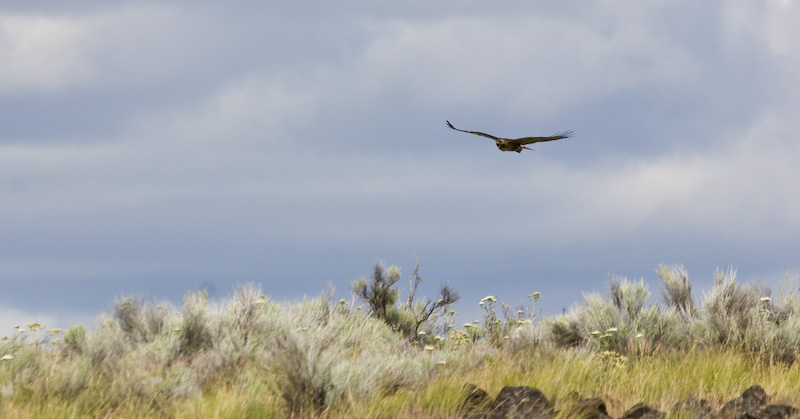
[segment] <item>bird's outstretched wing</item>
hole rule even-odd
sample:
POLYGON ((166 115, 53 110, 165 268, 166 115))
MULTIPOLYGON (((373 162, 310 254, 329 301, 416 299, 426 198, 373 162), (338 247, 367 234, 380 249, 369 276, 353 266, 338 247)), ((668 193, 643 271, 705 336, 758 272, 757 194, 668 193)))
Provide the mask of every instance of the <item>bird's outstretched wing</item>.
POLYGON ((495 140, 495 141, 502 140, 516 144, 524 145, 533 143, 557 140, 565 138, 569 138, 573 135, 573 131, 567 131, 555 134, 555 135, 547 137, 525 137, 514 139, 509 139, 495 136, 481 132, 464 130, 456 128, 448 121, 446 120, 447 126, 455 130, 485 137, 495 140))
POLYGON ((515 139, 509 140, 514 143, 523 145, 541 142, 557 140, 565 138, 569 138, 573 135, 573 131, 565 131, 554 135, 549 137, 526 137, 515 139))
POLYGON ((463 132, 477 135, 489 138, 495 140, 495 141, 500 140, 506 140, 508 139, 500 138, 485 133, 474 131, 468 131, 456 128, 448 121, 446 119, 446 124, 452 129, 463 132))

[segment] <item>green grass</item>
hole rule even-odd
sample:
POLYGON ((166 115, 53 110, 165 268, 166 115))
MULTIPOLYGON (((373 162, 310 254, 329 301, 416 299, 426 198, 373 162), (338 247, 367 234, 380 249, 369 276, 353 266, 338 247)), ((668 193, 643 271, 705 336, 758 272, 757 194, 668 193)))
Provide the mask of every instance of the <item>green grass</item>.
MULTIPOLYGON (((688 276, 681 267, 660 267, 657 272, 665 282, 664 305, 645 306, 650 292, 643 282, 612 278, 609 295, 587 295, 585 303, 560 316, 535 319, 533 307, 512 309, 493 298, 482 299, 483 320, 460 328, 453 324, 452 306, 427 304, 437 312, 405 310, 394 292, 391 306, 381 305, 382 316, 366 307, 331 301, 331 293, 292 304, 272 302, 254 285, 239 286, 228 301, 209 302, 204 293, 188 293, 181 307, 134 298, 121 298, 110 313, 101 316, 92 330, 80 325, 64 331, 31 322, 0 342, 0 417, 220 418, 273 417, 366 418, 387 417, 460 418, 465 384, 474 384, 495 396, 505 385, 526 385, 539 389, 562 410, 577 394, 604 399, 613 417, 641 401, 665 412, 682 399, 693 395, 720 406, 754 384, 762 385, 774 402, 800 406, 800 368, 796 360, 800 349, 795 332, 800 324, 800 298, 792 290, 767 299, 768 291, 735 282, 735 272, 718 273, 716 285, 699 303, 692 301, 688 276), (395 319, 407 315, 414 329, 395 319), (410 336, 409 329, 427 332, 410 336)), ((532 306, 541 296, 531 293, 532 306)))
MULTIPOLYGON (((463 364, 452 365, 419 385, 405 387, 390 393, 378 393, 369 398, 360 400, 345 396, 317 414, 321 417, 458 417, 460 404, 463 400, 463 383, 477 383, 491 394, 496 394, 504 385, 527 385, 541 389, 549 399, 555 401, 557 409, 564 407, 572 392, 576 391, 585 397, 598 396, 605 400, 612 416, 619 416, 635 403, 642 401, 667 412, 674 403, 690 395, 705 398, 717 405, 721 405, 755 383, 761 384, 772 397, 772 401, 800 405, 800 368, 783 364, 765 364, 762 360, 734 352, 698 351, 688 354, 660 355, 637 359, 610 357, 579 350, 560 350, 553 353, 532 353, 498 358, 476 367, 463 364)), ((200 395, 170 400, 159 406, 149 405, 140 400, 130 399, 113 408, 97 405, 85 395, 73 400, 54 398, 34 401, 26 400, 4 399, 0 408, 3 417, 163 417, 196 418, 285 417, 286 411, 280 395, 264 386, 251 390, 239 386, 221 385, 200 395)))
POLYGON ((381 412, 388 416, 415 416, 411 413, 432 417, 457 417, 459 404, 463 401, 462 387, 465 382, 477 384, 494 396, 504 385, 525 385, 541 389, 550 400, 555 401, 557 410, 566 406, 573 391, 584 397, 600 397, 605 400, 611 416, 618 417, 637 402, 644 402, 666 412, 677 402, 691 395, 708 400, 718 406, 739 395, 745 389, 755 383, 762 385, 775 402, 800 405, 800 368, 783 364, 765 364, 762 360, 736 352, 724 352, 705 350, 682 354, 663 355, 634 358, 611 356, 576 350, 559 350, 553 353, 533 353, 504 357, 485 364, 481 368, 458 369, 434 379, 425 387, 416 391, 399 392, 393 395, 379 397, 369 403, 373 412, 381 412))
MULTIPOLYGON (((637 402, 642 401, 666 411, 676 402, 690 395, 701 397, 720 405, 754 383, 760 383, 776 401, 798 405, 800 370, 781 364, 765 365, 759 360, 747 358, 735 353, 702 352, 680 357, 662 356, 619 362, 583 352, 567 350, 539 358, 532 356, 538 362, 534 363, 528 357, 489 362, 480 368, 455 368, 418 387, 403 388, 391 394, 378 394, 367 400, 360 401, 344 398, 322 412, 320 416, 343 417, 459 417, 459 405, 463 399, 462 386, 464 382, 478 383, 493 395, 505 385, 528 385, 542 389, 551 400, 555 400, 557 409, 564 406, 559 401, 568 400, 571 392, 576 391, 585 396, 600 396, 605 400, 612 415, 617 416, 637 402)), ((141 409, 134 404, 117 410, 111 416, 126 417, 138 416, 211 417, 282 417, 285 413, 280 396, 267 394, 250 394, 221 388, 214 392, 173 404, 170 409, 141 409)), ((52 412, 70 411, 75 408, 66 403, 52 412)), ((45 410, 36 410, 30 417, 40 416, 45 410)), ((17 417, 13 410, 4 412, 17 417)))

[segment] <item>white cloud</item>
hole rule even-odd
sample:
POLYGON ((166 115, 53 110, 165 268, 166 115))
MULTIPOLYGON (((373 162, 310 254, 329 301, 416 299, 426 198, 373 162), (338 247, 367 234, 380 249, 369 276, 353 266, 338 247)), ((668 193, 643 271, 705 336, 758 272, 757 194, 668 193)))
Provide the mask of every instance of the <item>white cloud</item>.
POLYGON ((791 240, 800 230, 796 215, 800 210, 800 200, 795 191, 795 180, 800 178, 800 148, 792 138, 800 127, 792 113, 782 109, 768 111, 746 132, 730 140, 721 148, 699 152, 691 151, 608 167, 559 167, 546 174, 547 181, 558 180, 559 187, 556 191, 540 185, 535 196, 555 203, 554 211, 538 227, 571 225, 576 236, 566 240, 599 240, 610 234, 652 234, 699 239, 707 241, 734 239, 755 244, 791 240))
POLYGON ((363 54, 363 67, 357 73, 367 75, 372 90, 388 88, 414 92, 419 103, 432 104, 472 103, 475 108, 491 108, 514 114, 555 115, 567 106, 582 102, 589 102, 615 91, 651 82, 685 83, 690 81, 695 65, 680 47, 656 36, 634 20, 619 20, 610 33, 580 21, 533 15, 506 17, 452 18, 429 22, 384 23, 363 54))
POLYGON ((288 128, 294 125, 311 125, 320 95, 314 91, 315 82, 311 80, 310 85, 300 84, 294 79, 271 78, 258 74, 250 74, 228 81, 198 100, 182 107, 168 110, 143 111, 130 119, 130 131, 124 134, 127 140, 140 144, 176 146, 193 153, 199 153, 209 149, 216 158, 223 149, 235 152, 248 144, 279 144, 285 147, 297 142, 296 136, 290 135, 288 128))
POLYGON ((180 74, 184 67, 204 56, 201 39, 212 36, 200 31, 202 24, 191 11, 181 11, 167 5, 145 4, 90 13, 76 14, 0 14, 0 63, 0 93, 51 92, 77 87, 87 89, 159 84, 167 80, 180 81, 182 77, 193 77, 205 68, 200 68, 192 74, 180 74))
POLYGON ((800 16, 800 4, 794 1, 773 0, 764 2, 732 1, 723 4, 722 14, 724 18, 724 26, 729 48, 735 49, 741 41, 750 38, 766 43, 773 54, 786 56, 796 59, 800 58, 800 48, 795 41, 800 35, 800 28, 795 24, 800 16))
POLYGON ((789 0, 784 1, 772 1, 767 3, 767 10, 763 25, 758 28, 760 34, 766 34, 767 39, 773 53, 784 56, 790 57, 796 63, 800 58, 800 47, 795 40, 800 39, 800 28, 797 24, 797 20, 800 15, 800 3, 789 0))
POLYGON ((94 75, 96 71, 90 60, 85 44, 89 37, 89 33, 79 20, 68 17, 56 17, 13 15, 0 15, 0 60, 3 64, 0 68, 0 92, 43 91, 56 90, 87 79, 94 75))

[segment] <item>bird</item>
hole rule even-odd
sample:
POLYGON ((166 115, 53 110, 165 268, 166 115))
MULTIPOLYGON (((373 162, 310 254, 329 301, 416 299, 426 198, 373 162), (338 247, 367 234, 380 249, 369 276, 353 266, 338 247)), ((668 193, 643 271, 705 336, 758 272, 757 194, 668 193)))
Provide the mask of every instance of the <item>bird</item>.
POLYGON ((454 130, 477 135, 489 138, 495 141, 498 149, 502 151, 513 151, 520 153, 523 149, 534 150, 525 145, 540 142, 557 140, 565 138, 569 138, 573 135, 573 131, 567 131, 559 133, 549 137, 525 137, 514 139, 501 138, 488 134, 482 132, 462 130, 454 127, 450 122, 446 120, 447 126, 454 130))

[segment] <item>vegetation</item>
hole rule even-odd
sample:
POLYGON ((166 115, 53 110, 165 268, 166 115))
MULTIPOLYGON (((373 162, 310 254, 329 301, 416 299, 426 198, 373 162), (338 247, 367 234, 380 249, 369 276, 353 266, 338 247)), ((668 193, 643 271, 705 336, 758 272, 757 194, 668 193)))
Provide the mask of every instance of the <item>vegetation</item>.
POLYGON ((333 302, 331 289, 316 298, 290 304, 272 301, 254 284, 239 286, 228 300, 211 302, 204 292, 188 292, 181 307, 130 297, 119 299, 110 313, 100 317, 92 331, 81 325, 62 331, 31 322, 0 342, 0 417, 214 417, 406 417, 459 418, 467 382, 495 394, 505 385, 528 385, 541 389, 557 406, 575 391, 584 396, 599 396, 608 402, 610 413, 617 416, 635 403, 644 402, 666 411, 677 401, 692 394, 721 404, 754 383, 760 384, 780 402, 800 406, 800 334, 800 296, 791 290, 774 299, 769 291, 736 281, 736 271, 717 272, 714 288, 698 303, 693 300, 687 272, 681 266, 661 266, 656 270, 663 283, 663 304, 647 305, 651 294, 644 282, 612 277, 608 295, 591 294, 565 315, 536 319, 533 312, 540 293, 530 294, 530 307, 509 307, 491 295, 480 301, 483 319, 457 327, 452 305, 459 299, 455 291, 444 285, 438 299, 413 301, 421 278, 415 268, 406 301, 400 305, 402 291, 394 287, 401 277, 400 269, 376 263, 371 278, 355 280, 350 286, 362 306, 342 300, 333 302))
MULTIPOLYGON (((401 270, 395 266, 386 269, 381 261, 374 264, 373 275, 370 281, 361 278, 351 283, 351 288, 357 297, 367 304, 373 317, 383 321, 408 338, 414 340, 422 336, 432 333, 437 325, 437 313, 444 312, 459 300, 459 295, 446 284, 441 286, 441 297, 436 301, 426 301, 414 303, 415 292, 422 280, 418 273, 418 263, 410 280, 410 288, 407 302, 402 311, 396 304, 400 296, 400 290, 393 287, 401 277, 401 270), (428 325, 428 330, 421 330, 423 325, 428 325)), ((450 328, 446 327, 440 331, 444 333, 450 328)))

